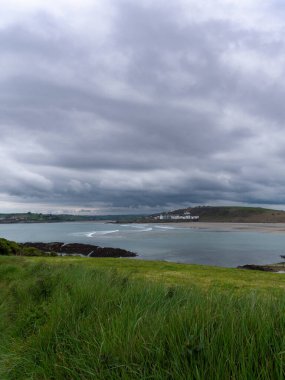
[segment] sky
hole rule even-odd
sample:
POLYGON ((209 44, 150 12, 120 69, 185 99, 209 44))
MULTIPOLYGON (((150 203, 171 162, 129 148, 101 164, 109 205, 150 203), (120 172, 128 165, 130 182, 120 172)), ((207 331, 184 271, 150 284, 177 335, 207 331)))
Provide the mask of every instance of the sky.
POLYGON ((280 0, 199 0, 58 0, 54 3, 43 0, 0 0, 0 212, 33 211, 45 212, 110 213, 145 213, 194 205, 262 205, 285 209, 285 105, 285 3, 280 0))

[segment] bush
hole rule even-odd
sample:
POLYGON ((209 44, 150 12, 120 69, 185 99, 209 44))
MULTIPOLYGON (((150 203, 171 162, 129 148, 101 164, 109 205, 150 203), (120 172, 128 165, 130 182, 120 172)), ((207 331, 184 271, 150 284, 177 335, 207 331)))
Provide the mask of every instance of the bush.
POLYGON ((7 240, 3 238, 0 238, 0 255, 9 255, 7 256, 14 255, 19 255, 21 252, 21 248, 17 243, 10 241, 7 240))
MULTIPOLYGON (((18 256, 45 256, 45 253, 36 248, 32 247, 24 247, 20 244, 18 244, 15 242, 7 240, 3 238, 0 238, 0 255, 13 256, 13 255, 18 256)), ((50 256, 54 256, 53 252, 52 254, 51 252, 50 256)))
POLYGON ((23 248, 22 249, 21 254, 24 256, 43 256, 43 252, 37 249, 38 248, 30 247, 25 247, 23 248))

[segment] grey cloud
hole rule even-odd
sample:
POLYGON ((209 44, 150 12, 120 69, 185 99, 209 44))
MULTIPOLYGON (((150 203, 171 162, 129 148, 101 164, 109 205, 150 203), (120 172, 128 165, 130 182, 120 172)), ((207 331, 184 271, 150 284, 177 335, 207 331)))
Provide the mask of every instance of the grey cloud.
MULTIPOLYGON (((83 28, 76 30, 44 11, 30 15, 27 20, 16 19, 14 24, 0 30, 0 54, 3 70, 0 76, 0 146, 1 194, 17 197, 18 202, 36 205, 90 207, 149 209, 191 203, 241 202, 267 204, 284 204, 283 145, 284 96, 285 81, 281 75, 282 71, 284 42, 278 33, 255 29, 251 30, 232 20, 220 20, 209 15, 206 20, 194 22, 185 19, 182 10, 172 2, 163 8, 158 1, 154 6, 125 1, 113 2, 116 14, 112 22, 112 28, 103 38, 93 37, 83 28)), ((270 17, 274 18, 277 6, 271 9, 270 17)))

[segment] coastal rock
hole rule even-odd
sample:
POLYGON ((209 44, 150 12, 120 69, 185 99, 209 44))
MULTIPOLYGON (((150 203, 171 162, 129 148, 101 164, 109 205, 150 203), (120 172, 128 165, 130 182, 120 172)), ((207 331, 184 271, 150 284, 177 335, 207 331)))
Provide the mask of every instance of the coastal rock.
POLYGON ((254 270, 256 270, 270 272, 275 272, 275 271, 272 267, 264 265, 247 264, 247 265, 240 266, 236 267, 239 269, 254 270))
POLYGON ((106 247, 101 247, 89 244, 73 243, 51 242, 52 243, 32 242, 22 243, 23 246, 28 247, 33 247, 38 249, 44 252, 54 252, 58 254, 69 255, 79 255, 91 257, 111 257, 115 258, 122 257, 134 257, 138 255, 134 253, 123 249, 118 248, 106 247))

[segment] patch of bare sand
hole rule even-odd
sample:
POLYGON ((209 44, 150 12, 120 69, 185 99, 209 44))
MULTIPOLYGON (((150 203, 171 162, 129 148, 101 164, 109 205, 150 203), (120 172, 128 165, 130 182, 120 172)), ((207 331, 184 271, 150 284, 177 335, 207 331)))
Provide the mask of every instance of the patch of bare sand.
POLYGON ((227 232, 232 231, 245 231, 243 232, 250 231, 272 233, 285 233, 285 223, 233 223, 211 222, 183 222, 181 223, 164 223, 163 225, 175 226, 180 227, 187 227, 192 229, 218 231, 223 231, 227 232))

